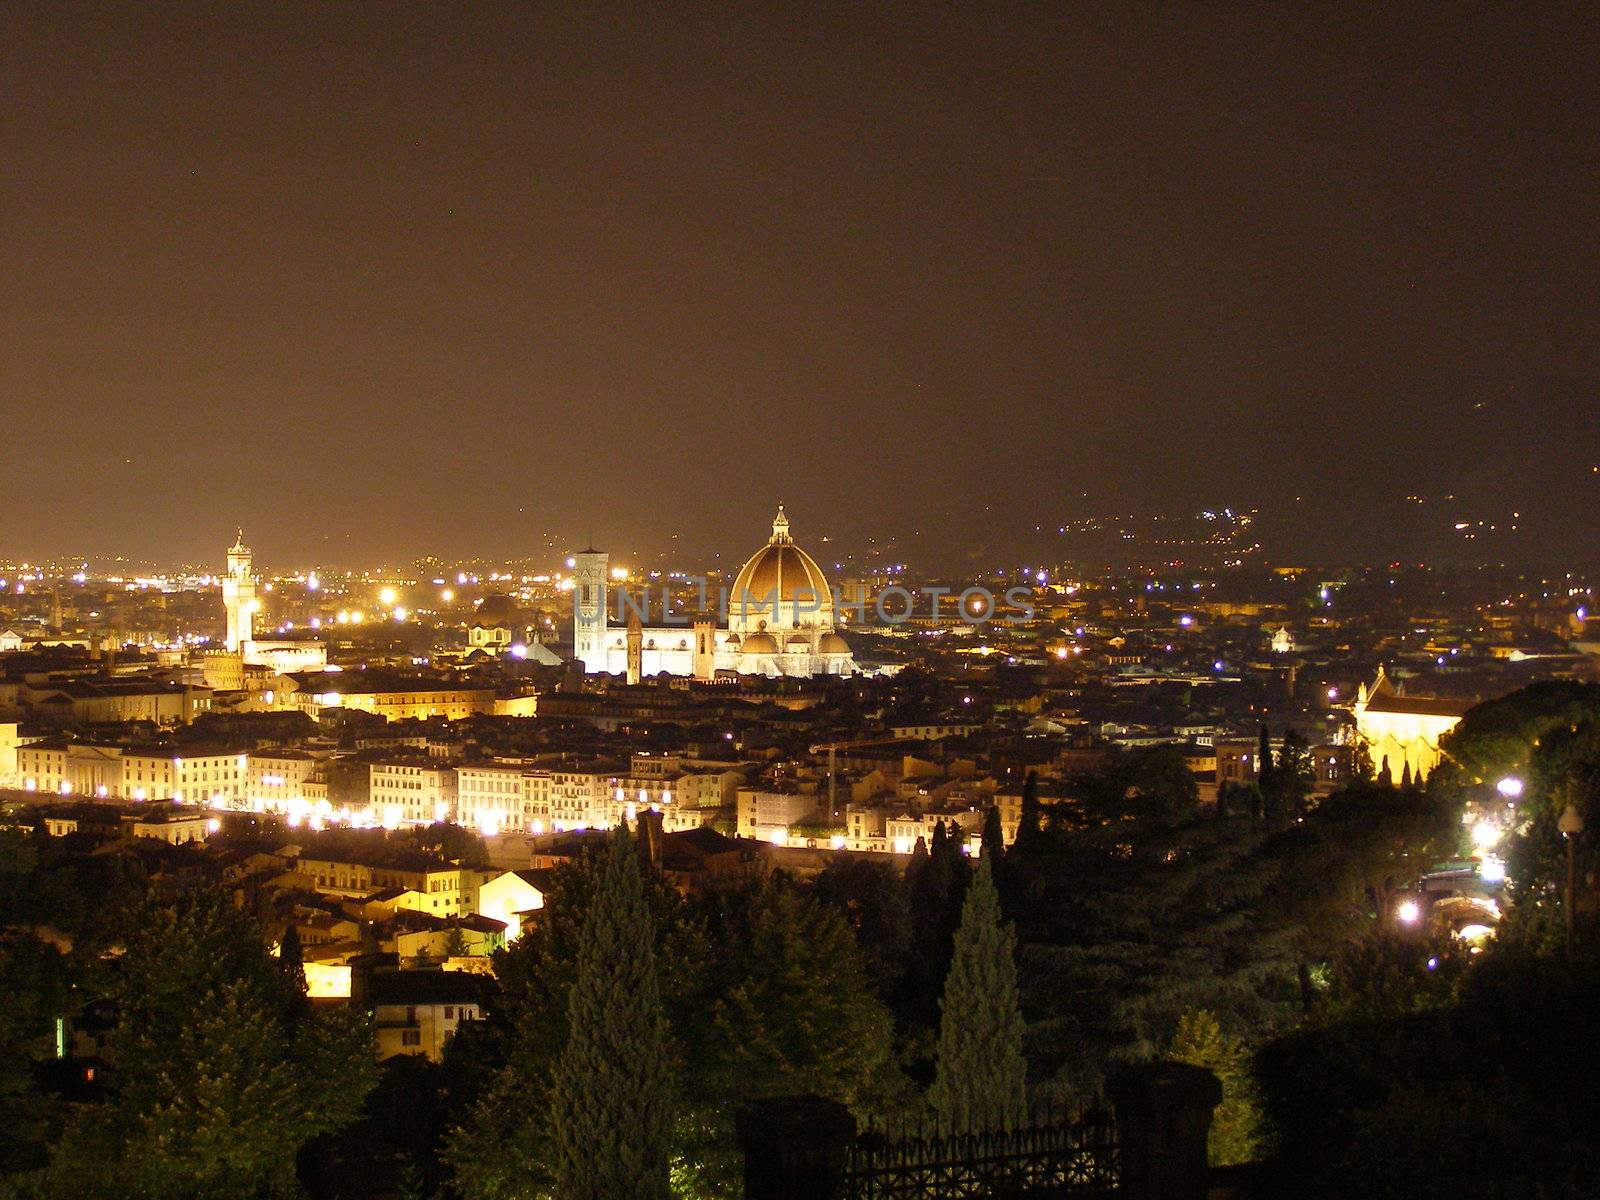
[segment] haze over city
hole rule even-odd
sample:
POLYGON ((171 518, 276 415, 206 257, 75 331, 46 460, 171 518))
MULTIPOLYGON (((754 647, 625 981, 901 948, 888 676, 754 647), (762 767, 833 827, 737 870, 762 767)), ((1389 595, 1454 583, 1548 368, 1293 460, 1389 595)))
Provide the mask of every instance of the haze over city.
POLYGON ((202 558, 217 536, 196 510, 248 526, 266 560, 376 563, 430 553, 524 555, 589 539, 645 553, 727 554, 778 500, 850 550, 923 532, 922 558, 1038 557, 1031 530, 1101 516, 1261 508, 1278 560, 1391 561, 1447 552, 1456 521, 1521 523, 1495 555, 1559 561, 1593 546, 1600 491, 1591 215, 1598 199, 1592 28, 1577 9, 1478 11, 1455 20, 1425 6, 1196 6, 1141 13, 1113 5, 707 10, 284 4, 263 8, 14 5, 0 17, 7 183, 0 191, 4 553, 202 558))

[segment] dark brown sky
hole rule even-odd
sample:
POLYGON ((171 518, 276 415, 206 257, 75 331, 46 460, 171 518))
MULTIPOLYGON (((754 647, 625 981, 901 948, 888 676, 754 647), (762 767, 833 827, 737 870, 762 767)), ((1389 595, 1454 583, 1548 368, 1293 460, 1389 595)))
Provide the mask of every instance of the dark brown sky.
POLYGON ((933 529, 956 552, 1080 513, 1258 503, 1275 515, 1293 509, 1308 551, 1388 556, 1387 514, 1409 492, 1480 513, 1524 509, 1529 553, 1592 552, 1600 527, 1599 123, 1594 16, 1581 6, 1351 5, 888 5, 28 4, 0 9, 0 553, 211 551, 241 521, 273 560, 535 549, 590 535, 611 546, 745 551, 782 498, 803 541, 933 529))

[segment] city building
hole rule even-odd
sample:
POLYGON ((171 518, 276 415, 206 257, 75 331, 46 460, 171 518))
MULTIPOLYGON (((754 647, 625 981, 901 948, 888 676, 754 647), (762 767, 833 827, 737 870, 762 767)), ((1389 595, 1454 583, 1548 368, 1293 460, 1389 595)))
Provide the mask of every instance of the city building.
POLYGON ((228 548, 226 573, 221 582, 226 619, 225 652, 240 656, 243 666, 262 666, 279 673, 319 670, 326 665, 326 649, 323 643, 315 641, 258 641, 254 635, 254 621, 262 606, 257 590, 257 580, 252 570, 253 553, 244 545, 241 528, 232 547, 228 548))
POLYGON ((1352 707, 1357 733, 1371 758, 1375 770, 1381 773, 1387 764, 1390 781, 1398 783, 1408 774, 1413 779, 1427 777, 1444 757, 1438 741, 1457 724, 1475 702, 1462 699, 1408 695, 1390 680, 1381 665, 1372 685, 1361 684, 1352 707))
POLYGON ((610 623, 609 554, 591 549, 574 556, 573 595, 575 653, 587 672, 625 675, 631 680, 663 673, 710 680, 718 671, 769 676, 849 675, 858 670, 847 643, 835 628, 834 600, 828 579, 813 559, 790 536, 788 518, 780 504, 768 542, 749 557, 726 593, 704 599, 726 612, 726 628, 708 616, 683 614, 679 623, 645 627, 637 610, 615 626, 610 623))
POLYGON ((433 970, 358 972, 352 979, 352 1000, 372 1011, 379 1061, 400 1055, 421 1056, 433 1062, 441 1062, 446 1044, 463 1024, 482 1018, 484 997, 492 985, 486 978, 470 972, 433 970))

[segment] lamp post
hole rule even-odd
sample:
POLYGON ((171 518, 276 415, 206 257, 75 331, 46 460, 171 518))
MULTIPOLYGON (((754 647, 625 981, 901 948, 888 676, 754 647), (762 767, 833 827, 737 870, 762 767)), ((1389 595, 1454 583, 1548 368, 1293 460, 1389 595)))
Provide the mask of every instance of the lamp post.
POLYGON ((1583 831, 1584 823, 1581 815, 1575 805, 1569 802, 1558 819, 1558 829, 1565 839, 1567 847, 1567 881, 1565 911, 1566 923, 1565 927, 1566 951, 1569 958, 1572 952, 1574 936, 1576 873, 1575 852, 1577 839, 1583 831))

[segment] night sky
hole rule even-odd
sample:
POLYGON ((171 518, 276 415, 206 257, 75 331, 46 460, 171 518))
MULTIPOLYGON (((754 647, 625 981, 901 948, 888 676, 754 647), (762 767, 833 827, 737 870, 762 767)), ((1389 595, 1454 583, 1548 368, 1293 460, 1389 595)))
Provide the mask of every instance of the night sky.
POLYGON ((580 543, 738 558, 764 538, 775 502, 787 503, 800 541, 852 547, 917 532, 955 557, 1020 548, 1035 525, 1083 515, 1259 505, 1288 539, 1279 557, 1389 557, 1406 494, 1431 523, 1522 512, 1518 549, 1530 556, 1589 555, 1600 540, 1600 110, 1595 19, 1584 6, 1336 5, 873 5, 63 4, 16 2, 0 13, 0 552, 217 556, 239 523, 268 564, 541 550, 580 543))

